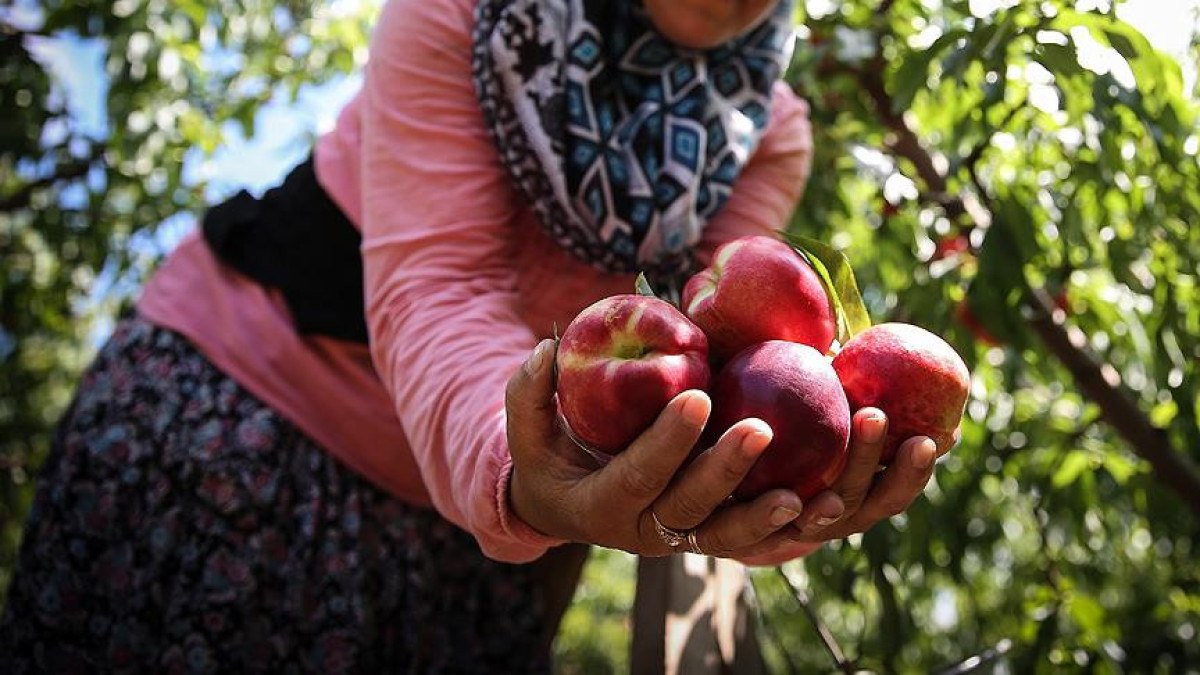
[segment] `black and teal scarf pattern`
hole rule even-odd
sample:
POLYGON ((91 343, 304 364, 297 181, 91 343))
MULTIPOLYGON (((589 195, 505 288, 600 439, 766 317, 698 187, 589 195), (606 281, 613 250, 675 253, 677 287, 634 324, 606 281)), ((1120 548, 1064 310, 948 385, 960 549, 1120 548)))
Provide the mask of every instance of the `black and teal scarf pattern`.
POLYGON ((522 196, 531 204, 546 231, 577 258, 609 272, 644 271, 671 286, 692 269, 691 251, 707 222, 728 199, 736 179, 754 151, 769 121, 771 88, 787 64, 793 39, 792 1, 782 0, 767 19, 743 36, 717 48, 701 51, 679 47, 656 33, 639 0, 479 0, 474 37, 473 74, 484 115, 503 162, 522 196))

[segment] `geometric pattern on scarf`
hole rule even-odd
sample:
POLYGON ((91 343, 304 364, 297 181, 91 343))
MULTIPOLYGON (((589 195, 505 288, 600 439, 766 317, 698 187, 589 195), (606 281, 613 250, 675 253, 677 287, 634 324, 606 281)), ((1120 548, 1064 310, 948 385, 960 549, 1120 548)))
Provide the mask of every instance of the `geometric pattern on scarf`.
POLYGON ((672 44, 654 29, 639 1, 630 0, 480 0, 473 38, 473 77, 485 120, 501 159, 519 193, 532 206, 543 228, 564 248, 579 259, 607 272, 647 272, 653 280, 673 286, 693 268, 692 250, 708 222, 726 202, 739 175, 756 148, 769 121, 771 90, 789 61, 793 40, 792 1, 780 1, 772 14, 746 34, 710 50, 691 50, 672 44))

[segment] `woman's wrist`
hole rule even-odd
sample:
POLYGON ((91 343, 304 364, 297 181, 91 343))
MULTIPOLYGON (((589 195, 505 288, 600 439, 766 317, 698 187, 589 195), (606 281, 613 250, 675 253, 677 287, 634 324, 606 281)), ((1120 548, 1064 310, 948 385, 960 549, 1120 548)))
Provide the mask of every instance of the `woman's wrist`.
POLYGON ((524 492, 524 484, 520 481, 516 467, 513 467, 509 475, 508 494, 508 503, 510 512, 518 519, 536 532, 544 536, 552 536, 540 525, 530 517, 532 510, 529 505, 529 501, 524 492))
POLYGON ((507 489, 508 506, 511 514, 531 530, 541 536, 562 541, 581 541, 577 536, 568 536, 564 533, 566 529, 561 522, 555 522, 552 513, 546 513, 554 509, 547 509, 531 491, 528 481, 522 480, 522 473, 515 466, 510 470, 507 489))

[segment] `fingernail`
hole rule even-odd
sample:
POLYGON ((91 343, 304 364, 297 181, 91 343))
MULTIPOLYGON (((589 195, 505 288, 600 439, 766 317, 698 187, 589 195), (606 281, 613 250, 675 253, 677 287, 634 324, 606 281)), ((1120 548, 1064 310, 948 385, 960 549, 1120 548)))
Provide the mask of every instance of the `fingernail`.
POLYGON ((913 464, 916 469, 923 471, 929 469, 932 465, 934 461, 936 453, 936 444, 930 439, 926 438, 919 443, 914 449, 913 456, 913 464))
POLYGON ((756 452, 765 449, 770 443, 773 437, 773 431, 764 423, 754 425, 754 428, 743 435, 739 444, 739 449, 748 452, 756 452))
POLYGON ((882 440, 885 430, 885 418, 878 415, 872 415, 867 417, 862 421, 860 431, 862 441, 869 444, 875 444, 882 440))
POLYGON ((679 411, 679 414, 683 421, 694 427, 702 427, 707 420, 708 410, 707 398, 703 396, 698 396, 692 395, 687 398, 679 411))
POLYGON ((816 521, 818 526, 824 527, 838 520, 844 513, 844 505, 838 504, 834 504, 825 507, 822 514, 816 521))
POLYGON ((532 354, 527 360, 524 367, 527 374, 534 377, 542 368, 546 359, 552 340, 547 339, 540 342, 536 347, 532 354))
POLYGON ((770 522, 773 526, 780 527, 798 518, 799 512, 790 508, 780 506, 775 508, 770 515, 770 522))

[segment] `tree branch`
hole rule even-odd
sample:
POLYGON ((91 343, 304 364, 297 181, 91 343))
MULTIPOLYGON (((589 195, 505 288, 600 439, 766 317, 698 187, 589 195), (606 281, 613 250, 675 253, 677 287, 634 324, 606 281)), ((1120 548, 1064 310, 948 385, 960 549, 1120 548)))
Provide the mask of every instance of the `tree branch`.
POLYGON ((9 213, 29 207, 34 195, 38 191, 52 186, 61 181, 73 180, 83 177, 103 155, 103 150, 98 146, 93 149, 88 157, 59 165, 57 170, 54 174, 26 183, 13 193, 0 199, 0 213, 9 213))
POLYGON ((1103 362, 1088 348, 1086 336, 1076 328, 1068 328, 1063 312, 1055 312, 1054 300, 1046 291, 1039 289, 1031 292, 1035 312, 1030 321, 1030 326, 1050 351, 1071 373, 1080 388, 1101 410, 1106 421, 1133 446, 1134 450, 1151 464, 1158 479, 1173 490, 1195 513, 1200 514, 1200 471, 1171 447, 1167 432, 1153 425, 1143 412, 1132 394, 1121 382, 1119 376, 1111 366, 1103 362))
POLYGON ((975 672, 1001 659, 1012 649, 1013 643, 1011 639, 1003 639, 993 647, 987 649, 958 663, 939 671, 938 675, 964 675, 975 672))
MULTIPOLYGON (((1099 406, 1105 419, 1132 447, 1133 451, 1151 463, 1158 480, 1175 491, 1182 501, 1200 516, 1200 471, 1179 452, 1171 447, 1167 434, 1154 426, 1138 405, 1136 399, 1115 374, 1110 365, 1104 363, 1087 348, 1086 339, 1072 341, 1063 321, 1053 319, 1053 302, 1043 290, 1020 289, 1031 297, 1036 312, 1030 326, 1043 343, 1072 374, 1081 393, 1099 406)), ((951 218, 965 214, 981 225, 991 224, 993 214, 990 199, 976 170, 977 156, 966 166, 971 182, 979 194, 978 199, 969 192, 959 195, 949 194, 947 177, 939 170, 931 155, 894 105, 882 76, 886 65, 882 55, 882 35, 877 32, 875 56, 860 68, 840 64, 840 71, 855 74, 862 89, 870 99, 878 118, 894 137, 887 142, 888 151, 910 162, 927 189, 920 194, 924 199, 943 208, 951 218)), ((1014 109, 1005 120, 1016 114, 1014 109)))
POLYGON ((857 670, 853 662, 846 658, 843 651, 830 630, 821 620, 813 607, 806 592, 791 582, 782 567, 776 567, 776 571, 799 604, 818 635, 838 670, 848 675, 852 675, 857 670))
MULTIPOLYGON (((758 611, 758 625, 762 627, 764 635, 773 643, 783 659, 788 675, 800 675, 800 670, 788 649, 784 641, 768 619, 760 603, 756 599, 756 607, 758 611)), ((756 596, 760 595, 755 575, 749 573, 750 587, 756 596)))

